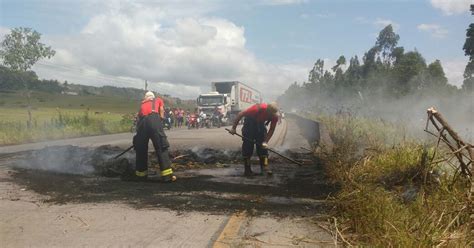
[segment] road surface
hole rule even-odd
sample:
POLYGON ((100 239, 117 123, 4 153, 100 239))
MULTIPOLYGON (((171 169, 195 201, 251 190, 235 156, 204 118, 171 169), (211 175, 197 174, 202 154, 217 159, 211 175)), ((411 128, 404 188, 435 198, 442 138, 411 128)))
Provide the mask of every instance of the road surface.
MULTIPOLYGON (((213 128, 209 129, 205 128, 197 129, 191 129, 183 128, 166 130, 166 133, 171 144, 171 149, 187 149, 195 147, 204 147, 218 149, 238 149, 241 143, 239 138, 230 136, 223 126, 222 128, 213 128)), ((57 146, 72 145, 82 147, 96 147, 106 145, 118 146, 122 148, 126 148, 130 146, 132 141, 133 133, 122 133, 116 134, 94 136, 51 141, 7 146, 0 146, 0 154, 3 154, 19 152, 41 149, 50 146, 57 146)), ((279 145, 282 143, 284 134, 285 136, 286 123, 282 123, 281 125, 278 125, 273 138, 270 144, 279 145)), ((241 125, 237 130, 240 132, 241 125)))
MULTIPOLYGON (((228 165, 222 168, 187 170, 178 172, 179 181, 172 184, 163 184, 152 181, 142 183, 124 182, 117 178, 109 178, 60 174, 41 171, 10 168, 4 164, 11 164, 15 157, 7 154, 58 145, 97 146, 108 144, 125 147, 130 144, 131 134, 116 134, 6 147, 0 147, 0 200, 0 241, 3 247, 84 247, 115 247, 119 246, 148 247, 324 247, 334 245, 333 237, 320 226, 325 224, 326 197, 332 190, 326 183, 318 166, 299 167, 283 163, 274 166, 274 177, 241 178, 243 170, 241 165, 228 165)), ((229 135, 222 128, 195 130, 176 129, 166 132, 174 149, 187 149, 195 147, 210 147, 218 149, 239 149, 240 141, 237 137, 229 135)), ((279 125, 270 146, 291 148, 303 146, 310 147, 304 141, 296 124, 289 121, 279 125)))

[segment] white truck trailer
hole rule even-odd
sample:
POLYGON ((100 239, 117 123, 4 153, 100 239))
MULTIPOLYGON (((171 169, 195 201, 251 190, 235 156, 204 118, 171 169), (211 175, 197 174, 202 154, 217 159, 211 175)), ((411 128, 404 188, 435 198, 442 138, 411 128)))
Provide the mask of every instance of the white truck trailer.
POLYGON ((197 99, 197 103, 199 110, 207 114, 212 114, 217 106, 217 108, 223 116, 222 121, 223 124, 231 124, 237 114, 241 111, 246 109, 254 104, 263 102, 260 92, 243 83, 236 81, 229 81, 227 82, 211 82, 211 92, 205 94, 201 94, 197 99))

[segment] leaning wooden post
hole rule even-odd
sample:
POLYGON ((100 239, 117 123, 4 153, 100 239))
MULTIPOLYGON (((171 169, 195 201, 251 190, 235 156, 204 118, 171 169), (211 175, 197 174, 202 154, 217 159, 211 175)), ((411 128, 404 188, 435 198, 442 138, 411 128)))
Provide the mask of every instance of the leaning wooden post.
POLYGON ((446 130, 456 143, 457 148, 455 150, 452 144, 447 143, 448 145, 458 159, 460 163, 461 168, 469 179, 471 184, 470 189, 468 193, 468 203, 469 211, 471 222, 471 234, 474 234, 474 201, 473 197, 474 193, 474 179, 473 181, 474 173, 474 145, 464 142, 454 130, 450 126, 440 113, 436 109, 432 107, 427 110, 428 116, 428 120, 430 120, 438 131, 441 139, 441 135, 447 142, 447 138, 439 131, 441 130, 437 125, 433 118, 434 118, 441 124, 442 128, 446 130), (465 156, 461 151, 466 150, 469 156, 469 162, 464 163, 463 159, 463 155, 465 156))

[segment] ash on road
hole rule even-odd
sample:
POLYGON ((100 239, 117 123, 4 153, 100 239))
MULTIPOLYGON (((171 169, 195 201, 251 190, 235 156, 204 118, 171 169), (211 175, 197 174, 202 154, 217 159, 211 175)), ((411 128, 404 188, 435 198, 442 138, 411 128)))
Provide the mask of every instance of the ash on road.
MULTIPOLYGON (((328 206, 325 202, 326 197, 336 189, 326 182, 322 169, 317 160, 299 146, 308 146, 294 121, 288 121, 278 127, 272 147, 290 148, 292 155, 312 163, 302 167, 286 163, 276 158, 270 158, 274 173, 273 177, 257 176, 250 178, 242 177, 243 169, 238 160, 239 140, 234 136, 226 135, 222 129, 200 130, 176 130, 169 134, 171 144, 174 140, 180 149, 174 149, 172 155, 181 157, 173 163, 180 181, 172 184, 164 184, 152 178, 147 182, 134 183, 121 181, 113 172, 121 169, 125 162, 110 169, 107 160, 120 149, 110 146, 95 148, 70 146, 50 147, 42 150, 0 155, 0 187, 1 197, 0 217, 3 223, 0 229, 0 241, 8 246, 62 246, 67 245, 88 246, 117 245, 174 247, 233 246, 263 246, 284 245, 310 247, 333 244, 332 237, 310 220, 323 216, 328 206), (172 137, 184 135, 180 132, 207 139, 217 136, 225 144, 221 150, 198 147, 195 143, 188 147, 172 137), (74 155, 60 157, 60 152, 74 155), (235 228, 233 222, 240 224, 235 228)), ((133 152, 125 155, 122 161, 133 162, 133 152)), ((254 165, 253 171, 259 171, 258 165, 254 165)))

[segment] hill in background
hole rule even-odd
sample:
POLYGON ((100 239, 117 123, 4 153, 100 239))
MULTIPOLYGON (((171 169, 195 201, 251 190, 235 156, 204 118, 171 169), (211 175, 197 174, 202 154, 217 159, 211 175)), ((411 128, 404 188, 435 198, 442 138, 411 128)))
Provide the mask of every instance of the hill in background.
MULTIPOLYGON (((85 103, 79 103, 78 107, 83 107, 92 103, 86 99, 90 97, 93 103, 103 104, 103 101, 97 102, 100 98, 108 99, 112 102, 116 102, 119 98, 122 102, 131 103, 134 110, 146 92, 142 89, 127 87, 104 86, 100 87, 75 84, 71 84, 67 82, 62 83, 56 80, 40 80, 34 71, 29 71, 25 73, 12 72, 6 67, 0 66, 0 90, 2 97, 0 101, 0 107, 16 106, 21 105, 25 105, 26 103, 21 104, 20 98, 24 88, 25 82, 29 89, 33 91, 33 104, 36 96, 37 103, 43 103, 49 100, 60 99, 59 103, 69 98, 72 102, 78 102, 72 98, 79 99, 83 99, 85 103), (13 104, 9 99, 17 99, 13 104), (40 99, 45 97, 48 98, 52 97, 54 99, 40 99)), ((154 93, 163 98, 167 107, 178 107, 192 110, 195 108, 195 100, 183 100, 179 98, 161 94, 158 92, 154 93)), ((67 107, 68 105, 59 104, 56 107, 67 107)), ((93 108, 101 108, 99 105, 93 108)), ((49 104, 48 107, 55 107, 49 104)))

